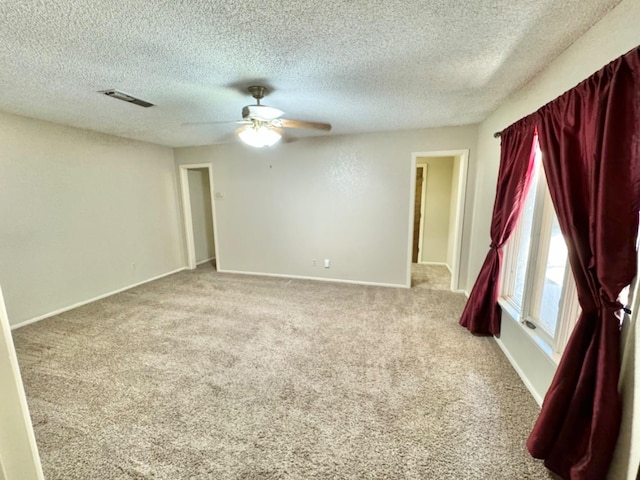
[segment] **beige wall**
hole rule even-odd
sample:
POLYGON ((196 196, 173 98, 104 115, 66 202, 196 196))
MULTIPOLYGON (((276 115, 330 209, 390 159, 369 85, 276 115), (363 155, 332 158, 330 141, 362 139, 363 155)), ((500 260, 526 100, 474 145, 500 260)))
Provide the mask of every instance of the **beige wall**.
POLYGON ((620 478, 626 480, 635 480, 634 471, 640 476, 640 418, 640 359, 640 342, 638 338, 638 311, 640 304, 636 289, 636 300, 632 308, 633 312, 632 320, 626 324, 623 333, 623 361, 619 385, 624 404, 618 447, 615 453, 610 480, 616 480, 620 478))
POLYGON ((10 321, 14 325, 183 267, 182 244, 177 207, 177 187, 172 149, 90 132, 0 112, 0 227, 0 283, 4 291, 10 321))
POLYGON ((190 202, 193 228, 196 264, 215 257, 214 236, 211 198, 211 194, 208 169, 188 169, 188 175, 190 202))
MULTIPOLYGON (((532 112, 574 86, 612 60, 640 44, 640 29, 637 22, 640 17, 640 3, 636 0, 623 0, 614 10, 588 31, 549 66, 482 123, 479 130, 475 172, 470 178, 475 178, 475 195, 468 283, 471 287, 486 256, 489 243, 489 229, 495 191, 499 159, 499 140, 493 138, 493 134, 532 112)), ((636 387, 623 389, 627 427, 634 431, 633 435, 622 436, 610 479, 627 480, 636 478, 640 456, 639 394, 636 387)), ((524 352, 520 346, 530 341, 520 328, 504 328, 500 341, 511 358, 520 357, 514 364, 525 380, 531 384, 537 382, 542 394, 547 387, 546 379, 550 378, 549 363, 538 348, 533 345, 529 352, 524 352)), ((625 385, 640 385, 637 370, 626 372, 625 385)), ((502 322, 514 322, 505 315, 502 322)), ((635 350, 640 342, 635 341, 635 350)))
MULTIPOLYGON (((264 273, 397 285, 406 285, 408 271, 411 186, 413 152, 472 148, 477 140, 475 126, 465 127, 311 138, 280 144, 273 149, 255 150, 237 143, 213 146, 176 149, 176 162, 184 164, 212 162, 215 189, 225 197, 216 200, 218 255, 218 266, 221 270, 264 273), (324 258, 331 259, 331 268, 325 270, 321 265, 324 258), (318 260, 318 266, 311 265, 314 258, 318 260)), ((468 218, 463 243, 468 253, 468 218)), ((464 258, 462 279, 466 279, 466 258, 464 258)))
POLYGON ((450 235, 451 226, 455 224, 455 218, 451 222, 451 204, 454 157, 418 157, 417 163, 426 166, 426 185, 424 202, 423 237, 420 260, 425 263, 441 263, 451 265, 448 261, 448 254, 450 239, 454 238, 450 235))

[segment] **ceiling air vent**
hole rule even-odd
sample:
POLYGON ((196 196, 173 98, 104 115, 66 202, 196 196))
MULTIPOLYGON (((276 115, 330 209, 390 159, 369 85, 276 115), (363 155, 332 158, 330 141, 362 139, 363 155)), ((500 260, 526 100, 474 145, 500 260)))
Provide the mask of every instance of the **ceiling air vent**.
POLYGON ((108 89, 110 90, 99 91, 99 93, 102 93, 110 97, 120 100, 135 104, 136 105, 144 107, 149 107, 154 106, 153 104, 137 98, 117 90, 113 89, 108 89))

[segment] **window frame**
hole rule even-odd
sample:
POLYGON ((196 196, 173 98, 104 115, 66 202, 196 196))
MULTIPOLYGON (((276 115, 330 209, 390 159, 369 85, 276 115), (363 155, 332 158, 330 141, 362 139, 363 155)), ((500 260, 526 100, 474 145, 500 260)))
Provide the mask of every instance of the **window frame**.
POLYGON ((519 258, 523 246, 522 215, 504 249, 502 276, 503 281, 500 288, 500 303, 508 312, 535 341, 554 362, 558 363, 580 314, 580 307, 573 275, 568 261, 565 269, 554 332, 549 332, 539 319, 550 244, 551 232, 555 214, 542 164, 540 150, 536 141, 536 167, 537 171, 530 187, 534 196, 533 215, 527 255, 522 301, 520 305, 515 301, 514 294, 519 258))

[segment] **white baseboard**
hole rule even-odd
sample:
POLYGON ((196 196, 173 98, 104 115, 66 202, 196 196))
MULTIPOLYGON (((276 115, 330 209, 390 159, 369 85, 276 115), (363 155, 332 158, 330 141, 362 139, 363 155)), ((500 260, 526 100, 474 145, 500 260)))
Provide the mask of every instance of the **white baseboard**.
POLYGON ((526 387, 534 398, 538 405, 542 407, 543 398, 536 390, 523 371, 513 358, 508 350, 500 339, 494 337, 494 339, 508 360, 523 382, 526 387))
POLYGON ((218 270, 219 273, 226 273, 248 275, 295 279, 319 281, 352 284, 383 287, 402 288, 411 288, 405 284, 396 284, 372 282, 348 280, 322 277, 316 277, 293 275, 280 274, 257 272, 240 271, 232 270, 218 270))
POLYGON ((187 267, 182 267, 175 270, 147 279, 125 287, 79 302, 56 310, 30 319, 11 326, 11 330, 13 330, 32 324, 45 319, 65 312, 79 307, 96 301, 130 289, 182 271, 187 270, 187 267))
POLYGON ((211 261, 215 260, 215 256, 204 260, 202 260, 196 263, 196 265, 200 265, 211 261))
POLYGON ((469 292, 468 292, 465 290, 459 289, 461 290, 454 290, 454 293, 459 293, 464 294, 467 299, 469 298, 469 292))

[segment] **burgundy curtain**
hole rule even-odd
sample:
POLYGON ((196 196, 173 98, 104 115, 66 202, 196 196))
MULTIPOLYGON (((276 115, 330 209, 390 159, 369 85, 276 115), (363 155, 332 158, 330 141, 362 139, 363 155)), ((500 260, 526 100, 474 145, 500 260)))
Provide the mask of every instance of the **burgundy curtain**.
POLYGON ((496 193, 490 230, 491 242, 489 251, 464 309, 459 323, 472 333, 486 335, 499 335, 501 312, 497 302, 498 297, 502 264, 502 248, 515 228, 531 181, 531 175, 535 158, 535 126, 531 118, 526 118, 504 130, 501 134, 501 154, 496 193))
POLYGON ((543 408, 527 443, 529 450, 534 457, 545 459, 545 465, 566 480, 604 480, 606 476, 618 435, 621 415, 621 402, 617 390, 620 356, 619 292, 633 280, 636 273, 636 241, 640 203, 640 47, 613 62, 565 94, 539 110, 535 115, 546 175, 561 229, 567 242, 570 263, 574 276, 583 313, 578 321, 544 401, 543 408))

